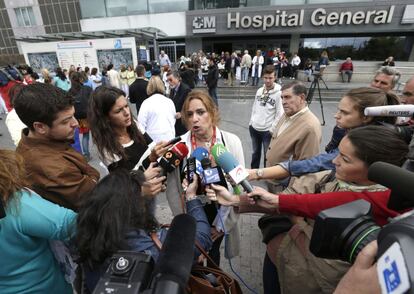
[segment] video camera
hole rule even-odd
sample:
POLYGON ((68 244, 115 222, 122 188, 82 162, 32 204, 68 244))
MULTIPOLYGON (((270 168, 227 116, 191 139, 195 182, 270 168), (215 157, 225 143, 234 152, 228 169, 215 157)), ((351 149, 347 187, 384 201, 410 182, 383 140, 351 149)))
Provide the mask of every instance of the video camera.
POLYGON ((135 294, 139 293, 156 294, 181 294, 185 293, 187 283, 190 276, 194 255, 194 249, 196 230, 196 222, 194 218, 187 214, 181 214, 174 218, 169 229, 165 240, 160 251, 158 262, 154 264, 153 258, 149 255, 144 253, 131 251, 119 251, 109 258, 109 265, 97 284, 93 292, 95 294, 135 294))
MULTIPOLYGON (((352 264, 361 250, 369 243, 374 240, 378 241, 377 265, 378 277, 383 293, 414 293, 414 211, 408 212, 391 220, 388 224, 381 228, 373 220, 371 214, 371 204, 364 200, 359 200, 321 211, 315 220, 314 228, 310 244, 310 250, 315 256, 330 259, 339 259, 352 264)), ((383 162, 376 162, 369 167, 368 178, 391 189, 391 193, 387 207, 394 210, 402 210, 414 207, 414 198, 411 194, 414 189, 414 173, 383 162)))

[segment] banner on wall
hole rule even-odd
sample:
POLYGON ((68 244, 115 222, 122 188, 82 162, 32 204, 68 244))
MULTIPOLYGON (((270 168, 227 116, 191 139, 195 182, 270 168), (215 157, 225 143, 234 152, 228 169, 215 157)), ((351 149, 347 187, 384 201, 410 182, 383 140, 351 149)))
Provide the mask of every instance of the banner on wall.
POLYGON ((87 66, 91 68, 97 67, 100 71, 110 63, 114 63, 114 68, 118 70, 121 64, 136 66, 138 62, 136 42, 134 37, 128 37, 126 38, 94 39, 90 40, 78 40, 58 42, 26 43, 22 42, 22 48, 27 63, 33 67, 38 71, 44 67, 54 70, 58 65, 64 69, 69 69, 71 65, 84 68, 87 66))
POLYGON ((69 41, 65 42, 61 42, 57 43, 57 54, 59 63, 62 68, 70 69, 68 68, 72 65, 75 65, 75 67, 80 67, 84 68, 86 65, 90 68, 97 67, 98 63, 97 59, 96 52, 93 45, 93 41, 69 41))

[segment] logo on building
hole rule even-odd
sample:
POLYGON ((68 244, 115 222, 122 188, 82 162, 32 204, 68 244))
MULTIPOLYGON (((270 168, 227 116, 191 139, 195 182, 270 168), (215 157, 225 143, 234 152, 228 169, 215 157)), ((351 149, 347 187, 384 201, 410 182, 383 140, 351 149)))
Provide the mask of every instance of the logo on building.
POLYGON ((192 26, 193 32, 194 34, 201 33, 215 33, 216 31, 216 17, 214 16, 195 16, 193 19, 192 26))
POLYGON ((116 39, 114 42, 114 48, 117 49, 121 49, 122 47, 122 43, 121 39, 116 39))

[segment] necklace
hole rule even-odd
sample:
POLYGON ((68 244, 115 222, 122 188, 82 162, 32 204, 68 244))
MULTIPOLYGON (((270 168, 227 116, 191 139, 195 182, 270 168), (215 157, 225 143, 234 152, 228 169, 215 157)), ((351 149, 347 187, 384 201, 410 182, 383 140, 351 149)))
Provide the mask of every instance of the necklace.
MULTIPOLYGON (((211 156, 211 149, 214 145, 216 141, 216 129, 217 128, 213 127, 213 134, 211 138, 206 142, 204 142, 204 144, 208 150, 211 156)), ((197 147, 196 139, 194 134, 192 132, 191 137, 192 151, 194 151, 197 147)))

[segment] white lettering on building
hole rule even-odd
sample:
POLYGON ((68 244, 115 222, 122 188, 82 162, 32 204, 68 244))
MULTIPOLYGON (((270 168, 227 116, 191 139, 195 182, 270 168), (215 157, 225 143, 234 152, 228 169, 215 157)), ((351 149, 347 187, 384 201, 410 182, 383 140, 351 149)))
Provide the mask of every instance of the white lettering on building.
POLYGON ((382 24, 391 23, 395 7, 393 4, 388 10, 380 10, 360 11, 352 12, 348 11, 337 13, 339 12, 332 12, 328 13, 324 8, 319 8, 314 10, 311 15, 311 24, 315 26, 322 26, 329 25, 327 26, 340 25, 347 25, 354 24, 352 25, 368 24, 372 22, 374 24, 382 24))
MULTIPOLYGON (((356 25, 369 24, 371 23, 377 25, 391 23, 393 17, 395 6, 393 5, 388 9, 378 10, 358 11, 328 12, 323 8, 316 8, 311 14, 310 19, 310 23, 314 26, 356 25)), ((239 28, 247 29, 252 27, 258 29, 260 28, 263 32, 272 27, 296 27, 303 26, 304 22, 304 9, 302 9, 297 12, 290 12, 283 10, 276 10, 273 14, 259 15, 243 15, 239 12, 227 12, 227 29, 241 29, 239 28)))
POLYGON ((262 28, 262 31, 266 31, 269 27, 276 27, 280 26, 285 27, 295 27, 303 25, 304 13, 303 9, 298 13, 288 13, 285 11, 276 10, 275 14, 267 15, 256 15, 252 16, 246 15, 241 17, 239 12, 233 13, 229 12, 227 19, 227 28, 230 29, 233 25, 235 29, 243 28, 250 28, 251 26, 255 28, 262 28))

